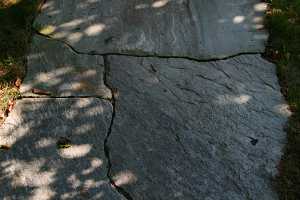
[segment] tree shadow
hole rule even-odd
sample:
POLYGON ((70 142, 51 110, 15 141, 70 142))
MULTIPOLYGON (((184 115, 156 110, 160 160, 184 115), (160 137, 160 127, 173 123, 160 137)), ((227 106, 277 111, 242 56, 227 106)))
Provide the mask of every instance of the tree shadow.
POLYGON ((25 99, 19 100, 15 109, 6 121, 1 130, 1 143, 6 143, 6 145, 12 145, 10 150, 1 152, 1 176, 1 188, 0 199, 54 199, 121 199, 120 195, 113 189, 106 175, 107 171, 107 161, 104 154, 103 143, 106 137, 110 123, 112 110, 110 103, 105 101, 94 98, 84 99, 51 99, 47 98, 35 99, 25 99), (70 139, 72 145, 68 148, 57 148, 57 142, 61 137, 70 139))

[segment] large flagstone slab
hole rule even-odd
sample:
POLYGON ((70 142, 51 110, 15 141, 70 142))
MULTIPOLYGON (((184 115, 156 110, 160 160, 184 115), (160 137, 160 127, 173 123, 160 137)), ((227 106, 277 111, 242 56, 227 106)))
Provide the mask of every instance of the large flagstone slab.
POLYGON ((80 54, 73 51, 67 46, 61 42, 47 39, 36 35, 33 39, 31 46, 31 50, 28 54, 27 59, 27 73, 24 82, 21 86, 21 90, 22 96, 39 96, 47 94, 47 95, 64 97, 69 96, 96 96, 104 98, 110 98, 111 96, 110 90, 105 85, 103 79, 104 69, 102 56, 96 56, 80 54))
POLYGON ((112 188, 106 175, 107 171, 107 161, 104 154, 103 144, 110 124, 112 109, 111 104, 106 101, 99 100, 94 98, 84 99, 27 99, 19 100, 14 110, 7 119, 0 130, 0 144, 12 147, 7 150, 0 150, 0 199, 7 200, 37 200, 60 199, 108 199, 106 200, 124 199, 112 188), (63 139, 61 137, 68 138, 71 145, 69 148, 57 149, 57 142, 63 139))
POLYGON ((122 56, 111 56, 107 58, 110 68, 110 75, 108 79, 112 87, 118 88, 116 95, 116 115, 109 143, 111 152, 112 174, 117 185, 124 188, 134 199, 155 200, 161 199, 210 200, 234 200, 249 199, 274 200, 278 198, 272 188, 272 178, 277 174, 277 168, 285 141, 286 135, 283 128, 289 113, 280 92, 280 88, 277 82, 275 66, 256 55, 247 55, 216 62, 197 62, 181 59, 137 58, 122 56))
POLYGON ((42 33, 67 42, 79 51, 97 53, 127 53, 139 55, 146 54, 165 56, 170 56, 191 57, 201 59, 216 58, 220 58, 236 54, 248 52, 264 52, 264 44, 267 39, 267 35, 263 28, 263 16, 267 6, 259 0, 142 0, 138 1, 132 0, 95 0, 91 1, 71 0, 48 0, 43 7, 42 12, 35 22, 37 28, 42 33))

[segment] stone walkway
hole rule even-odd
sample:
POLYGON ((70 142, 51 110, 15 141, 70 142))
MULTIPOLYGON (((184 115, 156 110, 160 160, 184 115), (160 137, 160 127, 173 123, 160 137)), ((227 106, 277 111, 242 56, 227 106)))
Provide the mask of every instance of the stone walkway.
POLYGON ((47 0, 35 22, 35 27, 45 27, 33 38, 31 50, 28 54, 28 66, 27 75, 21 89, 22 97, 0 130, 0 145, 12 146, 10 150, 0 152, 0 199, 8 200, 97 199, 117 200, 121 199, 150 200, 278 200, 277 194, 272 187, 272 179, 276 174, 286 137, 283 129, 289 114, 278 85, 275 66, 261 57, 268 36, 263 27, 263 16, 267 6, 258 0, 110 0, 47 0), (57 142, 67 140, 68 148, 58 148, 57 142))

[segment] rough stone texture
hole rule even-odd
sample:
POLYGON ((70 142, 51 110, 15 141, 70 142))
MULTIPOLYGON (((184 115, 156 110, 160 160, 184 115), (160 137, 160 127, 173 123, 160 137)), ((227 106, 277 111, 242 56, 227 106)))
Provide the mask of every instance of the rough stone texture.
POLYGON ((121 56, 111 56, 107 58, 110 69, 109 83, 113 87, 118 87, 116 111, 116 115, 109 143, 111 152, 112 172, 116 184, 124 188, 135 199, 145 199, 149 200, 168 199, 193 200, 197 199, 214 200, 231 200, 252 199, 269 200, 277 199, 276 193, 272 190, 271 179, 277 172, 276 167, 281 156, 286 135, 283 130, 286 119, 289 114, 284 103, 276 77, 275 66, 262 59, 259 55, 249 55, 216 62, 197 62, 181 59, 138 58, 121 56))
POLYGON ((21 88, 21 92, 23 96, 32 96, 37 95, 32 92, 32 89, 41 89, 51 93, 52 96, 99 96, 105 98, 110 98, 111 96, 110 90, 107 88, 103 82, 103 73, 104 69, 102 56, 97 56, 78 54, 74 52, 68 47, 62 43, 57 41, 46 39, 45 37, 35 36, 32 44, 31 51, 28 56, 28 71, 24 82, 21 88))
POLYGON ((267 35, 263 28, 263 22, 262 17, 267 5, 258 0, 142 0, 138 1, 132 0, 94 0, 90 1, 74 0, 48 0, 43 7, 42 13, 36 21, 36 27, 40 29, 43 33, 48 34, 52 37, 66 41, 76 49, 83 52, 111 53, 122 53, 147 54, 165 56, 173 56, 190 57, 202 59, 215 58, 220 58, 245 52, 263 52, 267 35))
POLYGON ((104 141, 108 141, 106 148, 112 164, 111 174, 115 183, 124 194, 128 194, 135 200, 269 200, 277 200, 277 194, 272 190, 271 179, 276 173, 286 135, 282 129, 289 114, 278 85, 274 66, 257 55, 239 55, 243 53, 262 52, 267 35, 263 28, 263 14, 267 5, 258 0, 88 0, 47 0, 34 26, 42 33, 56 40, 50 40, 40 36, 34 36, 32 47, 28 57, 28 72, 21 90, 23 96, 35 96, 31 89, 41 89, 51 93, 52 98, 39 97, 20 100, 0 131, 0 145, 12 145, 12 149, 0 151, 0 199, 34 200, 67 199, 107 199, 112 200, 125 198, 111 186, 107 177, 107 161, 104 155, 104 141), (88 96, 111 98, 111 93, 104 83, 104 68, 108 85, 113 89, 116 101, 114 122, 111 131, 109 127, 113 115, 112 105, 106 101, 93 98, 82 98, 88 96), (61 137, 68 137, 72 143, 71 148, 57 149, 56 142, 61 137), (188 58, 211 59, 206 62, 196 62, 188 58), (233 58, 216 61, 211 60, 234 55, 233 58), (139 55, 156 56, 151 58, 135 57, 139 55), (127 56, 116 56, 116 54, 127 54, 127 56), (180 58, 157 58, 164 57, 182 57, 180 58))
POLYGON ((60 199, 102 199, 113 200, 122 198, 111 186, 106 176, 107 170, 107 162, 104 155, 103 143, 106 136, 111 119, 112 108, 111 104, 106 101, 91 98, 89 99, 26 99, 18 101, 16 107, 0 130, 0 145, 13 145, 10 150, 0 152, 0 199, 7 200, 37 200, 60 199), (60 137, 68 137, 73 145, 69 148, 58 150, 55 144, 60 137))

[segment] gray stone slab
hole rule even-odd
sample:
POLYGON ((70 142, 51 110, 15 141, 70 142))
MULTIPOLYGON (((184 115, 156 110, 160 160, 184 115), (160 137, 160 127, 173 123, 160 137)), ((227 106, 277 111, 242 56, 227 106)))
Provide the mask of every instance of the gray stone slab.
POLYGON ((110 124, 112 109, 111 103, 94 98, 84 99, 29 99, 19 100, 14 110, 7 119, 4 125, 0 130, 0 144, 11 146, 11 149, 6 151, 0 150, 0 199, 7 200, 37 200, 60 199, 102 199, 113 200, 122 198, 111 186, 106 176, 107 170, 107 161, 104 155, 103 144, 105 138, 110 124), (61 137, 68 137, 71 141, 72 147, 59 150, 56 146, 56 142, 61 137))
POLYGON ((27 75, 21 87, 21 92, 22 96, 35 96, 32 90, 35 89, 44 90, 48 92, 53 96, 99 96, 105 98, 110 98, 111 96, 110 90, 105 85, 103 79, 103 73, 104 69, 102 56, 97 56, 78 54, 73 51, 61 42, 50 40, 40 36, 34 36, 30 52, 27 57, 27 75))
POLYGON ((263 28, 263 16, 267 5, 258 0, 142 0, 138 1, 132 0, 94 0, 90 1, 72 0, 49 0, 44 4, 41 15, 37 19, 35 23, 38 29, 54 38, 66 41, 75 48, 80 51, 86 52, 109 53, 129 53, 138 55, 145 54, 169 56, 191 57, 201 59, 216 58, 220 58, 244 52, 263 52, 267 35, 263 28))
POLYGON ((256 55, 247 55, 216 62, 197 62, 181 59, 136 58, 121 56, 108 56, 110 71, 109 81, 112 87, 118 88, 116 110, 116 115, 109 143, 111 153, 112 169, 112 174, 117 185, 124 188, 134 199, 153 200, 163 199, 208 200, 234 200, 249 199, 274 200, 278 198, 272 187, 271 181, 277 172, 277 166, 281 156, 286 135, 283 128, 289 113, 282 96, 277 82, 275 66, 256 55))

